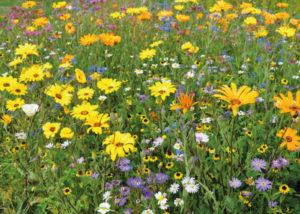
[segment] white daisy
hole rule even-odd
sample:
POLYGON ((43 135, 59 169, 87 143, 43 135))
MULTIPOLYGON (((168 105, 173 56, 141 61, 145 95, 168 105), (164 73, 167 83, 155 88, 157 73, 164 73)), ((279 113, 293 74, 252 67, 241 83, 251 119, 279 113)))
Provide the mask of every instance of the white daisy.
POLYGON ((205 118, 202 118, 201 121, 203 123, 210 123, 213 119, 209 117, 205 118))
POLYGON ((110 191, 108 191, 103 194, 103 198, 106 202, 111 198, 111 194, 110 191))
POLYGON ((180 67, 180 64, 177 63, 174 63, 171 65, 173 69, 174 67, 175 69, 180 67))
POLYGON ((159 192, 155 194, 155 197, 158 201, 158 205, 161 205, 166 203, 167 201, 166 195, 168 194, 165 193, 159 192))
POLYGON ((160 209, 164 210, 168 209, 169 205, 165 203, 160 205, 160 209))
POLYGON ((27 137, 27 135, 23 132, 18 132, 20 133, 16 133, 15 135, 17 138, 18 139, 26 139, 27 137))
POLYGON ((144 214, 154 214, 152 210, 148 209, 146 210, 145 210, 141 213, 144 214))
POLYGON ((101 203, 99 206, 99 209, 96 211, 102 214, 104 214, 110 211, 110 204, 106 202, 105 203, 101 203))
POLYGON ((195 179, 190 177, 184 177, 182 181, 182 184, 183 186, 188 185, 195 184, 195 179))
POLYGON ((199 188, 199 184, 189 184, 188 186, 188 184, 185 186, 185 190, 189 193, 194 193, 198 192, 199 188))
POLYGON ((99 96, 98 100, 103 101, 104 101, 108 98, 105 96, 99 96))
POLYGON ((185 202, 181 199, 180 198, 176 198, 174 201, 174 203, 176 207, 179 206, 183 205, 184 203, 185 202))
POLYGON ((179 188, 179 184, 175 183, 173 183, 170 187, 170 191, 172 194, 176 194, 178 192, 179 188))

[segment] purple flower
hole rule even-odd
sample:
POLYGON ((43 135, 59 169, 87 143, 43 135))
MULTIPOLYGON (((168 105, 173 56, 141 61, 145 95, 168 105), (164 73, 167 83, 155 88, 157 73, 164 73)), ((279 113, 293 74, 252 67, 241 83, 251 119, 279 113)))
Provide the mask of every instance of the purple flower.
POLYGON ((139 95, 140 101, 141 102, 145 102, 146 98, 146 95, 142 94, 144 95, 139 95))
POLYGON ((251 196, 253 194, 251 192, 247 191, 242 191, 242 196, 245 196, 243 197, 247 196, 251 196))
POLYGON ((84 157, 81 157, 76 161, 80 164, 82 164, 84 161, 84 157))
POLYGON ((122 196, 126 196, 130 194, 130 188, 126 186, 120 188, 120 192, 122 196))
POLYGON ((251 164, 254 168, 255 171, 257 171, 261 172, 262 169, 265 169, 266 165, 266 162, 264 160, 255 158, 256 159, 252 160, 251 164))
POLYGON ((112 183, 113 186, 119 186, 120 185, 120 181, 118 180, 113 180, 112 183))
POLYGON ((119 207, 121 207, 125 205, 127 201, 127 198, 126 197, 122 197, 121 199, 120 197, 119 203, 119 207))
POLYGON ((168 175, 163 173, 158 173, 157 175, 156 173, 155 181, 158 183, 163 183, 167 181, 168 179, 168 175))
POLYGON ((108 182, 106 182, 105 187, 106 190, 111 190, 113 187, 113 185, 108 182))
POLYGON ((277 168, 278 169, 282 167, 282 166, 279 160, 273 160, 272 163, 272 168, 277 168))
POLYGON ((134 178, 136 177, 132 178, 129 178, 127 182, 127 185, 131 186, 135 188, 141 187, 143 183, 143 180, 142 180, 138 178, 134 178))
POLYGON ((99 174, 97 173, 92 173, 91 177, 95 179, 98 178, 99 174))
POLYGON ((130 208, 126 209, 123 213, 124 214, 131 214, 132 212, 130 208))
POLYGON ((275 208, 273 207, 277 206, 278 202, 277 204, 277 201, 270 201, 269 203, 268 201, 268 206, 272 208, 275 208))
POLYGON ((281 157, 281 158, 278 159, 283 167, 284 166, 291 164, 290 163, 290 162, 286 160, 286 159, 281 157))
POLYGON ((231 178, 233 179, 229 181, 230 187, 233 187, 235 189, 240 187, 242 183, 241 182, 240 180, 236 178, 231 178))
POLYGON ((260 178, 256 180, 255 179, 256 187, 259 191, 265 191, 269 189, 272 189, 272 182, 262 177, 260 178))
POLYGON ((121 165, 120 168, 121 171, 124 172, 128 172, 132 170, 134 168, 130 165, 121 165))

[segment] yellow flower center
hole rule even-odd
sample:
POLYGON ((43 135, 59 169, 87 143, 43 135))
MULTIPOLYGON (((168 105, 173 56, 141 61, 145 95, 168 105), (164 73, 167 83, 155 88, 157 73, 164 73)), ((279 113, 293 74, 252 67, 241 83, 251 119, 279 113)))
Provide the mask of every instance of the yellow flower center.
POLYGON ((234 99, 230 101, 231 105, 240 105, 241 103, 242 102, 238 99, 234 99))

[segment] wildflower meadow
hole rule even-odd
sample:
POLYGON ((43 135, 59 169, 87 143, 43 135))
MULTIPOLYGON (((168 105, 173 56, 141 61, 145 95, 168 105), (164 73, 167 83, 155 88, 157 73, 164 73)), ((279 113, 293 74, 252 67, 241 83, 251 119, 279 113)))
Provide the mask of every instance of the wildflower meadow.
POLYGON ((226 0, 57 0, 17 1, 0 0, 0 213, 17 214, 91 214, 95 213, 136 214, 163 214, 254 213, 300 213, 300 53, 300 2, 296 0, 226 0))

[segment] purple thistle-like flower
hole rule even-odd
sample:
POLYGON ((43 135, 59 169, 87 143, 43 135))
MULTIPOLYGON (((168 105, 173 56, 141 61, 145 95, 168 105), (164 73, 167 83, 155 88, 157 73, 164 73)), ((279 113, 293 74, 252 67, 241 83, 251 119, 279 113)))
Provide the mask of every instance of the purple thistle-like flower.
POLYGON ((106 182, 105 187, 106 190, 111 190, 113 187, 113 185, 108 182, 106 182))
POLYGON ((255 179, 256 187, 259 191, 265 191, 269 189, 272 189, 272 182, 262 177, 260 179, 259 177, 256 181, 255 179))
POLYGON ((233 187, 235 189, 240 187, 242 183, 241 182, 240 180, 236 178, 231 178, 233 179, 229 181, 230 187, 233 187))
POLYGON ((168 175, 163 173, 158 173, 157 175, 156 173, 155 181, 158 183, 163 183, 167 181, 168 179, 168 175))
POLYGON ((264 170, 266 166, 266 162, 264 160, 255 158, 256 159, 252 160, 251 164, 254 168, 255 171, 257 171, 261 172, 263 168, 264 170))
POLYGON ((130 188, 126 186, 120 188, 120 192, 122 196, 126 196, 130 194, 130 188))
POLYGON ((98 178, 99 174, 94 172, 95 173, 92 173, 91 177, 95 179, 98 178))

